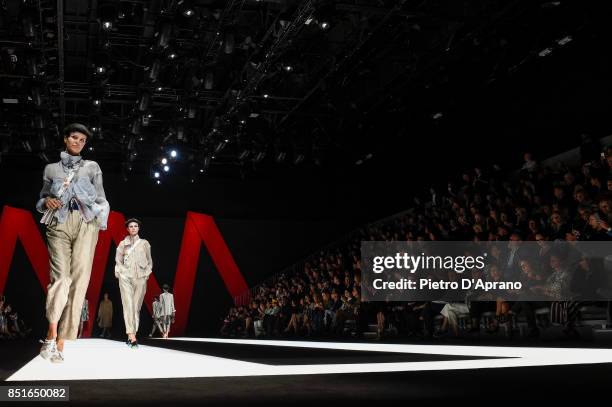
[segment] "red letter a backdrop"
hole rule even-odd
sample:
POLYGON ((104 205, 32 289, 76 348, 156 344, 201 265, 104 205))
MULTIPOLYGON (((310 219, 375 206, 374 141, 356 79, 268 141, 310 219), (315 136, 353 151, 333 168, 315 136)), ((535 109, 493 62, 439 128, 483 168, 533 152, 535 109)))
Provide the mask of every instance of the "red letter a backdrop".
MULTIPOLYGON (((173 290, 177 312, 175 324, 172 329, 173 336, 184 334, 187 324, 202 242, 210 254, 216 268, 223 280, 230 295, 235 298, 247 291, 248 287, 223 238, 212 217, 194 212, 187 212, 180 252, 178 258, 173 290)), ((47 249, 36 222, 30 211, 5 206, 0 217, 0 294, 4 291, 17 240, 23 245, 26 254, 45 292, 49 283, 49 262, 47 249)), ((89 301, 90 321, 94 321, 97 314, 97 306, 108 261, 114 262, 114 255, 110 257, 112 241, 116 246, 127 234, 124 224, 125 219, 122 213, 111 212, 108 223, 108 230, 100 232, 87 294, 89 301)), ((151 314, 152 297, 162 292, 153 273, 148 281, 145 305, 151 314)), ((89 323, 84 336, 90 336, 93 324, 89 323)))

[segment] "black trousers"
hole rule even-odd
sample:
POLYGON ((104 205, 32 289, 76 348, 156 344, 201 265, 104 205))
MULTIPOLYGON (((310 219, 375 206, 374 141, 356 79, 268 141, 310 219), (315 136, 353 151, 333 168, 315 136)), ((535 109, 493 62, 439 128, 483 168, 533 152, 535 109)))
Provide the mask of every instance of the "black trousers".
POLYGON ((424 328, 424 332, 426 337, 431 337, 434 332, 434 321, 435 317, 439 314, 445 305, 444 303, 427 302, 424 307, 422 313, 424 328))
POLYGON ((515 302, 511 309, 516 315, 521 314, 525 316, 527 321, 528 326, 531 331, 537 329, 537 326, 535 313, 535 309, 541 305, 537 302, 515 302))

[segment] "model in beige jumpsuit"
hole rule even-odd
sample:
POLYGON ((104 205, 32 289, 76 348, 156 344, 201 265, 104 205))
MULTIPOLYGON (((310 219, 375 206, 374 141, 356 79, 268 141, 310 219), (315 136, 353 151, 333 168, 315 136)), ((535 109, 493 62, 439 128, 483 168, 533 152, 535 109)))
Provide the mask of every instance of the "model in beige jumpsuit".
POLYGON ((152 271, 152 266, 151 247, 148 241, 139 237, 138 234, 141 222, 136 219, 130 219, 125 223, 129 234, 125 239, 121 241, 117 248, 115 260, 115 275, 118 280, 121 294, 123 310, 124 320, 128 337, 128 345, 137 346, 136 334, 139 327, 139 320, 140 312, 146 291, 147 282, 148 278, 152 271))

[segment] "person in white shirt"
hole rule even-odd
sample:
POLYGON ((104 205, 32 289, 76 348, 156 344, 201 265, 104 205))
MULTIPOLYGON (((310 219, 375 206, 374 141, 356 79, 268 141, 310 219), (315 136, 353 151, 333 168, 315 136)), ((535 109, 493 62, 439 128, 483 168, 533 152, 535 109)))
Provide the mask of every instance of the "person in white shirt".
POLYGON ((162 337, 167 339, 169 337, 170 325, 174 322, 176 310, 174 306, 174 302, 173 295, 169 291, 169 286, 166 284, 164 284, 163 288, 163 292, 160 296, 161 310, 162 319, 161 317, 162 324, 162 337))
POLYGON ((119 282, 123 309, 124 320, 128 338, 126 343, 132 347, 137 347, 137 342, 136 334, 138 330, 140 312, 146 291, 147 281, 152 271, 153 264, 151 254, 151 247, 148 241, 140 238, 138 234, 142 223, 137 219, 133 218, 127 220, 125 223, 129 235, 118 245, 115 259, 116 263, 115 268, 115 275, 119 282))

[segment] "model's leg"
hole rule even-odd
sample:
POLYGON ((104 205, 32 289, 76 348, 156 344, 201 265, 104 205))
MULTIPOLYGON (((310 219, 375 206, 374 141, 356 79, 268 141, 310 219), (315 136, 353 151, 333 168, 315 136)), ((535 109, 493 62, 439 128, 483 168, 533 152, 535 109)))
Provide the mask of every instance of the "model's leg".
POLYGON ((41 347, 40 354, 45 359, 61 362, 60 358, 58 358, 57 349, 63 350, 63 342, 58 336, 58 326, 67 305, 72 282, 71 269, 72 246, 73 236, 65 224, 60 224, 55 219, 47 228, 46 233, 49 256, 50 274, 50 282, 47 287, 46 310, 46 317, 49 323, 46 339, 41 347))
POLYGON ((151 334, 150 332, 149 337, 152 337, 154 334, 157 327, 157 325, 158 325, 156 320, 155 319, 153 324, 151 334))
POLYGON ((133 308, 134 330, 134 335, 138 332, 139 326, 139 322, 140 312, 143 302, 146 291, 147 285, 147 278, 138 278, 133 280, 134 291, 133 295, 133 302, 134 310, 133 308))
POLYGON ((47 287, 46 310, 46 317, 49 323, 47 335, 48 340, 57 338, 57 327, 67 302, 72 280, 70 273, 70 261, 72 254, 72 238, 66 231, 65 224, 59 224, 54 220, 48 227, 46 233, 49 253, 50 275, 50 282, 47 287))
POLYGON ((120 275, 118 280, 120 289, 123 311, 124 320, 125 324, 125 331, 131 341, 134 333, 134 322, 133 290, 133 286, 131 278, 120 275))
POLYGON ((163 338, 167 338, 168 336, 170 321, 171 316, 164 316, 163 319, 163 326, 162 324, 163 330, 163 338))
POLYGON ((66 222, 68 228, 73 230, 76 237, 72 246, 71 269, 71 275, 72 281, 65 310, 59 322, 58 341, 58 350, 63 351, 63 342, 65 339, 72 340, 76 339, 83 305, 91 273, 96 244, 98 239, 99 227, 95 220, 88 223, 84 222, 79 212, 72 210, 66 222))

